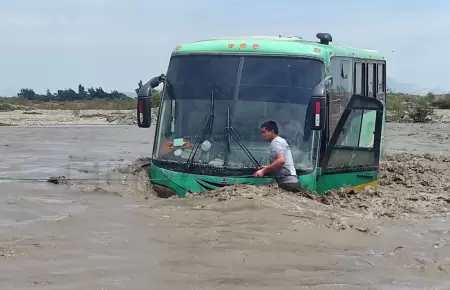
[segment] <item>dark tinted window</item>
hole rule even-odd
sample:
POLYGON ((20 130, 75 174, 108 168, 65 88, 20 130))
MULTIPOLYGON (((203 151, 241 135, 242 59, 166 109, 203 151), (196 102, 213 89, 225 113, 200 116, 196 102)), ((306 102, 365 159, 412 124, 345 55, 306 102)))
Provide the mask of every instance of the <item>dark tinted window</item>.
POLYGON ((378 64, 377 75, 377 92, 379 93, 384 92, 384 65, 382 64, 378 64))
POLYGON ((165 98, 169 97, 179 99, 209 99, 213 90, 216 92, 214 96, 216 100, 233 99, 234 86, 240 61, 238 57, 230 57, 218 55, 191 55, 187 56, 177 56, 172 58, 168 69, 167 76, 168 81, 167 92, 165 98))
POLYGON ((374 87, 374 81, 375 77, 374 70, 374 64, 370 63, 368 64, 367 65, 367 76, 368 76, 367 80, 368 96, 373 97, 375 96, 374 87))
POLYGON ((321 80, 323 72, 323 63, 317 60, 293 57, 263 56, 240 56, 218 55, 188 55, 172 57, 167 75, 168 83, 166 98, 187 99, 209 99, 213 93, 216 100, 232 100, 235 94, 241 101, 273 102, 284 103, 296 103, 303 104, 308 103, 314 88, 321 80))
POLYGON ((307 103, 312 95, 314 87, 322 80, 322 63, 316 60, 290 57, 275 57, 255 56, 245 58, 239 90, 239 100, 268 102, 289 103, 299 103, 297 104, 307 103))
POLYGON ((362 63, 355 63, 355 73, 354 86, 354 90, 356 94, 363 94, 363 89, 362 85, 363 81, 363 68, 362 63))

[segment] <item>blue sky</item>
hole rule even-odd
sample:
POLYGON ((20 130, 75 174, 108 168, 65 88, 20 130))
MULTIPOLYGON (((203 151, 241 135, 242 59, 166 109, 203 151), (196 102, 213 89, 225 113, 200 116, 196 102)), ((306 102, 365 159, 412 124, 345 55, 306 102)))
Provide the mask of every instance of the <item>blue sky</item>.
POLYGON ((314 39, 317 32, 331 32, 335 43, 378 50, 388 57, 388 75, 398 81, 411 83, 426 88, 440 87, 450 90, 450 61, 445 52, 445 47, 450 47, 450 1, 438 0, 419 1, 389 0, 359 1, 348 0, 344 1, 256 0, 179 0, 165 1, 143 0, 0 0, 0 94, 9 94, 23 87, 33 88, 38 92, 43 92, 47 89, 76 88, 79 83, 87 86, 101 86, 107 90, 133 91, 140 79, 145 80, 166 70, 171 50, 179 43, 214 37, 242 35, 296 35, 314 39))

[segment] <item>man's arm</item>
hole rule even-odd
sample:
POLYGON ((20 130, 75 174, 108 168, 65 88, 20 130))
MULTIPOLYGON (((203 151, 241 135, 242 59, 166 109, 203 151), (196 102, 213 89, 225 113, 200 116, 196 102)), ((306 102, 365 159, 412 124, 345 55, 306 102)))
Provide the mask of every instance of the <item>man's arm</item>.
POLYGON ((285 159, 283 147, 281 143, 279 142, 275 142, 272 147, 271 150, 273 150, 276 156, 275 160, 269 165, 264 167, 264 174, 266 174, 278 169, 282 167, 285 163, 285 159))
POLYGON ((278 154, 277 152, 276 158, 271 164, 265 167, 264 168, 264 174, 270 173, 271 172, 280 168, 285 164, 285 157, 283 152, 279 152, 278 154))

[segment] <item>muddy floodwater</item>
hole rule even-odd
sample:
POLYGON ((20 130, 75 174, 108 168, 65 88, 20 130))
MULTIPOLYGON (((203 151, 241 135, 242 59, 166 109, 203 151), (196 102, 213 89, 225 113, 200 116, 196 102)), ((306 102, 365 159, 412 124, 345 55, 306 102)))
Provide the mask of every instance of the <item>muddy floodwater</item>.
POLYGON ((141 172, 127 173, 125 168, 139 158, 150 155, 153 131, 129 126, 2 127, 0 134, 0 289, 169 289, 390 289, 450 289, 450 222, 448 218, 450 199, 450 124, 414 125, 388 124, 386 135, 387 156, 383 160, 379 187, 357 195, 343 190, 334 192, 322 200, 314 200, 281 192, 275 188, 235 187, 185 199, 158 199, 146 188, 145 175, 141 172), (64 176, 67 180, 60 185, 45 182, 51 176, 64 176))

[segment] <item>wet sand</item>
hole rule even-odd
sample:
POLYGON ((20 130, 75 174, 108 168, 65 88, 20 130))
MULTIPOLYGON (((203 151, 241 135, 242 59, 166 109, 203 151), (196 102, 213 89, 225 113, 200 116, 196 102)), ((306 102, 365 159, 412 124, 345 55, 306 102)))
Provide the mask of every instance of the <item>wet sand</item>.
POLYGON ((0 209, 2 213, 0 223, 0 289, 309 289, 450 289, 450 227, 447 216, 450 203, 450 124, 419 125, 389 124, 386 135, 387 156, 383 160, 381 185, 376 189, 369 189, 366 194, 355 195, 344 190, 335 192, 324 200, 318 201, 285 193, 273 188, 240 187, 223 189, 203 197, 164 200, 155 198, 145 185, 145 173, 125 174, 120 170, 137 159, 150 155, 153 131, 129 126, 4 127, 0 131, 0 209), (63 176, 70 179, 69 184, 56 185, 45 182, 48 176, 63 176), (439 154, 424 154, 433 150, 439 154))

